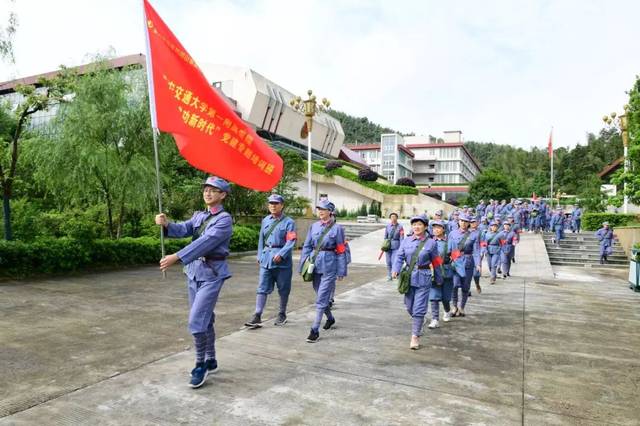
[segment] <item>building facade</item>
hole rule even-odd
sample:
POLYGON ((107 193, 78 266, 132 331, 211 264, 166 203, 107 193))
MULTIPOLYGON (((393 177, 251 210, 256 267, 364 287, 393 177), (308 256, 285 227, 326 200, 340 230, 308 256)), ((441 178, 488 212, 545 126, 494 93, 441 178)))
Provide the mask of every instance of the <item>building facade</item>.
POLYGON ((402 136, 398 134, 381 134, 380 144, 349 145, 349 149, 358 153, 369 167, 380 175, 386 178, 390 183, 394 183, 399 179, 405 177, 411 178, 413 174, 414 162, 414 153, 406 147, 402 136))
POLYGON ((456 131, 454 132, 444 132, 444 139, 435 139, 429 136, 408 136, 404 138, 406 147, 415 154, 413 179, 417 185, 423 186, 443 184, 450 185, 468 185, 480 171, 479 163, 473 157, 466 148, 462 140, 462 132, 456 131))

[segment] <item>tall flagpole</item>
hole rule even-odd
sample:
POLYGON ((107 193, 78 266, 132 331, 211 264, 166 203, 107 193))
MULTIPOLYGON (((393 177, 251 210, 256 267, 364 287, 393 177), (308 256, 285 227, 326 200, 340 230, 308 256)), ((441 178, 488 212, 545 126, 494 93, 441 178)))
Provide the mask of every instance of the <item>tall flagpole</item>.
MULTIPOLYGON (((158 209, 160 214, 163 214, 162 201, 162 195, 160 173, 160 167, 158 141, 158 136, 159 132, 157 122, 155 98, 155 94, 154 90, 151 52, 149 38, 149 32, 147 26, 147 18, 144 9, 144 0, 142 1, 143 11, 143 22, 145 34, 146 48, 146 69, 148 86, 150 115, 152 128, 154 149, 156 180, 156 187, 158 202, 158 209)), ((165 257, 164 233, 164 227, 160 226, 161 259, 165 257)), ((166 271, 163 271, 163 278, 166 278, 166 271)))

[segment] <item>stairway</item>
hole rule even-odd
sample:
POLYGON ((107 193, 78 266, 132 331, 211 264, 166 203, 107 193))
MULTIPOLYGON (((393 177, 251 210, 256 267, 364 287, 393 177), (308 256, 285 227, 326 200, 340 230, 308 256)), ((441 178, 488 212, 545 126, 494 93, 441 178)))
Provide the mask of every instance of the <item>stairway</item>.
POLYGON ((543 237, 551 265, 560 265, 599 268, 606 268, 623 269, 628 268, 629 261, 624 251, 617 240, 614 240, 614 250, 612 255, 608 256, 608 263, 603 265, 599 264, 599 243, 593 232, 585 232, 577 233, 565 232, 565 238, 560 243, 560 249, 556 245, 552 243, 552 238, 556 235, 553 233, 544 233, 543 237))
MULTIPOLYGON (((382 229, 387 225, 384 223, 374 223, 368 224, 352 222, 345 222, 339 221, 337 222, 345 228, 345 235, 346 239, 350 241, 354 239, 362 236, 371 232, 382 229)), ((382 236, 381 239, 382 242, 382 236)))

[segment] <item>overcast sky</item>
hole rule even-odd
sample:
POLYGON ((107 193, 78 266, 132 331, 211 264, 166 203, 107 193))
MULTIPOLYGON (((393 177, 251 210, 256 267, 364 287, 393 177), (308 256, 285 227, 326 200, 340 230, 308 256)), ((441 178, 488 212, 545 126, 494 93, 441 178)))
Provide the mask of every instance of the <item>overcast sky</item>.
MULTIPOLYGON (((337 109, 401 131, 440 136, 444 130, 462 130, 465 140, 487 141, 524 147, 546 147, 550 127, 554 125, 554 145, 570 146, 585 142, 585 132, 598 132, 603 114, 616 110, 621 111, 636 75, 640 73, 640 23, 640 1, 592 0, 543 1, 337 0, 150 0, 154 7, 198 63, 217 63, 250 67, 292 92, 304 94, 309 87, 321 97, 328 97, 337 109)), ((56 70, 60 64, 72 66, 86 62, 90 56, 113 49, 118 56, 145 52, 141 0, 14 0, 0 0, 0 18, 5 25, 9 7, 17 12, 19 24, 15 41, 16 65, 0 64, 0 81, 56 70)))

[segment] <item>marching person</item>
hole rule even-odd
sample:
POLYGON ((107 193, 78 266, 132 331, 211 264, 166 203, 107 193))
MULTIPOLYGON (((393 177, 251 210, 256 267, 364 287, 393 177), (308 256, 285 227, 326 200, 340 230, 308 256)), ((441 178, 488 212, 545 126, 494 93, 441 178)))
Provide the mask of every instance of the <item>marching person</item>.
POLYGON ((215 315, 214 310, 221 289, 225 280, 231 277, 226 260, 229 253, 229 246, 232 233, 232 219, 230 214, 224 211, 223 203, 230 191, 230 186, 225 180, 212 176, 203 183, 203 198, 207 208, 203 211, 194 213, 190 220, 178 223, 169 222, 164 212, 155 216, 155 224, 163 226, 165 235, 178 238, 192 236, 192 242, 176 253, 165 256, 160 262, 160 268, 163 272, 179 261, 185 265, 184 270, 187 277, 189 306, 189 329, 194 339, 196 366, 191 372, 191 379, 189 384, 193 389, 203 385, 209 373, 215 372, 218 367, 215 355, 215 333, 214 329, 215 315))
POLYGON ((551 239, 553 243, 558 245, 556 246, 560 249, 560 242, 564 237, 564 217, 562 207, 558 206, 549 223, 549 227, 551 232, 555 232, 555 237, 551 239))
POLYGON ((516 261, 515 257, 516 253, 516 249, 517 245, 520 241, 520 236, 522 232, 522 228, 521 227, 516 221, 514 215, 509 215, 507 219, 511 226, 511 231, 515 234, 516 238, 517 241, 513 244, 513 247, 510 261, 513 263, 517 262, 516 261))
MULTIPOLYGON (((439 221, 443 221, 443 218, 444 214, 443 210, 436 210, 434 213, 434 219, 432 220, 439 221)), ((430 220, 429 226, 428 224, 427 231, 429 236, 433 237, 434 233, 433 232, 431 221, 430 220)), ((445 235, 447 230, 446 224, 447 226, 446 222, 442 222, 445 223, 445 235)))
POLYGON ((295 245, 297 236, 296 234, 295 221, 291 218, 283 214, 284 204, 284 198, 277 194, 271 194, 268 198, 268 207, 270 214, 262 220, 258 244, 257 260, 260 267, 259 280, 257 291, 255 312, 251 320, 247 321, 244 325, 253 328, 260 328, 262 324, 261 317, 267 301, 268 295, 272 293, 276 284, 280 299, 279 312, 274 325, 281 326, 287 322, 286 311, 289 295, 291 290, 292 270, 292 251, 295 245))
POLYGON ((411 217, 412 236, 405 238, 402 242, 395 259, 393 269, 393 278, 397 278, 405 265, 409 276, 409 290, 404 296, 405 305, 409 314, 412 318, 412 334, 410 344, 410 349, 415 350, 419 349, 423 326, 424 318, 427 312, 430 291, 433 281, 438 285, 442 285, 443 281, 441 272, 442 258, 438 255, 436 242, 432 239, 427 238, 426 231, 428 220, 424 215, 411 217), (433 268, 433 276, 430 269, 433 268))
POLYGON ((511 228, 511 222, 507 221, 503 223, 503 231, 499 241, 500 245, 500 260, 503 279, 506 279, 510 274, 510 268, 512 261, 512 257, 514 253, 515 247, 518 241, 518 236, 511 228))
POLYGON ((404 230, 402 225, 398 223, 398 214, 394 212, 389 215, 390 223, 386 225, 385 230, 383 247, 383 251, 385 251, 387 268, 387 275, 388 281, 391 281, 392 275, 393 259, 397 252, 401 241, 404 237, 404 230))
POLYGON ((432 220, 429 225, 432 226, 433 238, 436 244, 438 255, 444 261, 440 268, 443 280, 442 286, 432 285, 429 295, 429 299, 431 303, 431 307, 432 319, 428 327, 432 329, 439 327, 439 304, 442 303, 444 309, 443 322, 449 322, 451 318, 451 309, 450 305, 453 289, 453 275, 449 256, 446 236, 445 231, 446 224, 441 220, 432 220))
POLYGON ((478 234, 469 232, 470 217, 465 214, 459 214, 459 227, 447 235, 449 255, 451 259, 453 274, 452 316, 456 316, 465 317, 464 311, 470 291, 470 285, 473 277, 474 269, 481 269, 480 260, 480 250, 478 238, 478 234), (458 290, 461 289, 461 295, 460 302, 458 305, 458 290))
POLYGON ((459 220, 460 214, 458 210, 456 210, 451 214, 451 218, 448 223, 446 232, 447 234, 448 235, 455 230, 457 230, 459 226, 459 220))
POLYGON ((472 235, 473 238, 477 240, 479 252, 477 258, 478 264, 475 263, 476 257, 471 257, 474 261, 473 276, 473 281, 474 281, 477 293, 481 293, 480 279, 481 277, 481 269, 483 253, 483 249, 479 244, 480 244, 482 232, 479 228, 479 225, 477 216, 470 216, 470 232, 476 235, 472 235))
POLYGON ((484 234, 482 244, 486 249, 487 262, 490 272, 490 284, 494 284, 496 280, 498 265, 500 261, 500 242, 501 234, 498 230, 498 222, 494 220, 490 223, 488 231, 484 234))
POLYGON ((336 280, 341 281, 347 274, 347 268, 345 239, 343 227, 339 225, 335 226, 335 219, 332 215, 335 209, 335 205, 327 200, 322 200, 317 203, 316 207, 319 220, 311 225, 302 250, 299 269, 300 274, 305 272, 305 263, 308 259, 311 269, 313 288, 316 294, 316 315, 306 342, 314 343, 319 340, 319 327, 324 314, 327 318, 323 330, 329 330, 336 322, 329 306, 331 297, 335 290, 336 280))
POLYGON ((611 255, 613 251, 613 241, 614 237, 613 230, 609 227, 609 223, 605 221, 602 224, 602 228, 595 232, 595 235, 599 242, 600 248, 600 261, 599 259, 600 264, 604 264, 608 262, 607 256, 611 255))
POLYGON ((582 212, 581 208, 577 205, 575 205, 571 215, 572 221, 572 232, 575 233, 580 233, 581 229, 581 222, 582 212))

